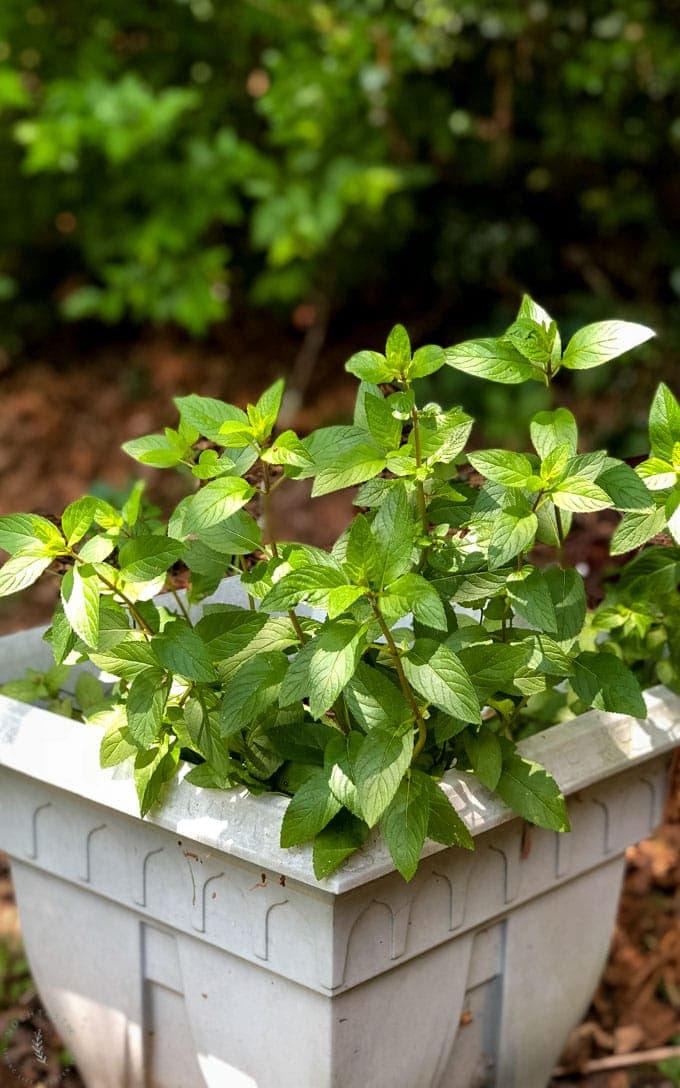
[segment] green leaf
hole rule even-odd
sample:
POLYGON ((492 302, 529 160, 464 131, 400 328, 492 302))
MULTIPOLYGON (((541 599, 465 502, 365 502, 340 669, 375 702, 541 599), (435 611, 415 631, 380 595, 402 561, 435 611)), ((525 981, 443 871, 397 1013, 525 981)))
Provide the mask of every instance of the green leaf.
POLYGON ((667 498, 664 508, 667 520, 667 528, 676 543, 680 545, 680 489, 676 489, 667 498))
POLYGON ((256 489, 239 477, 220 477, 210 482, 193 495, 187 505, 184 520, 184 528, 189 533, 202 534, 202 531, 225 521, 242 508, 256 494, 256 489))
POLYGON ((128 636, 125 641, 119 641, 116 645, 100 648, 88 655, 93 664, 105 672, 131 682, 139 674, 158 667, 158 662, 150 642, 128 631, 128 636))
POLYGON ((538 518, 534 512, 525 513, 522 507, 501 510, 494 519, 489 548, 489 565, 492 570, 506 565, 518 554, 527 552, 533 547, 538 527, 538 518))
POLYGON ((370 828, 378 822, 396 794, 403 777, 410 764, 413 752, 414 736, 411 727, 403 727, 399 730, 377 726, 366 735, 354 763, 354 769, 358 803, 364 819, 370 828))
POLYGON ((356 762, 363 743, 363 735, 352 730, 347 736, 336 733, 327 744, 324 755, 324 765, 331 791, 340 803, 357 817, 361 818, 362 814, 358 798, 356 783, 356 762))
POLYGON ((525 819, 541 827, 557 831, 569 831, 570 826, 566 803, 557 783, 545 768, 522 757, 509 742, 505 742, 504 749, 503 771, 496 788, 498 794, 508 807, 525 819))
POLYGON ((504 384, 517 384, 535 378, 542 380, 542 373, 522 356, 512 344, 496 338, 488 338, 467 341, 456 346, 445 349, 445 361, 451 367, 476 376, 504 384))
POLYGON ((402 377, 406 375, 411 361, 411 346, 408 334, 404 326, 397 323, 391 330, 387 337, 385 354, 388 364, 394 373, 402 377))
POLYGON ((137 582, 151 581, 167 571, 180 557, 184 550, 182 544, 164 536, 157 535, 136 537, 123 544, 119 551, 119 564, 126 580, 137 582))
POLYGON ((449 846, 458 846, 470 850, 474 849, 474 842, 468 829, 453 807, 445 793, 429 775, 414 769, 411 773, 412 780, 417 781, 428 801, 428 815, 427 836, 436 842, 449 846))
POLYGON ((9 596, 26 588, 34 583, 51 563, 53 559, 41 555, 35 556, 28 547, 24 552, 13 557, 6 561, 0 569, 0 597, 9 596))
POLYGON ((170 687, 170 683, 161 670, 155 669, 146 671, 136 676, 130 685, 126 705, 129 734, 135 744, 140 748, 146 748, 157 742, 163 723, 163 718, 170 687))
POLYGON ((432 374, 441 369, 446 364, 446 355, 441 347, 434 345, 427 345, 421 347, 414 353, 412 361, 408 369, 408 377, 411 379, 421 378, 432 374))
POLYGON ((526 456, 501 449, 495 449, 468 454, 468 459, 477 472, 493 482, 511 488, 523 488, 534 474, 532 464, 526 456))
POLYGON ((65 613, 72 628, 88 647, 96 648, 98 644, 99 630, 100 584, 99 579, 92 566, 87 564, 75 565, 62 579, 61 596, 65 613))
POLYGON ((137 753, 134 774, 141 815, 145 816, 159 800, 164 786, 177 772, 180 753, 179 746, 166 735, 158 746, 137 753))
POLYGON ((285 848, 302 844, 314 838, 340 810, 341 804, 330 790, 327 773, 323 770, 315 771, 298 790, 289 803, 283 818, 280 836, 280 845, 285 848))
POLYGON ((413 877, 416 871, 427 833, 429 818, 429 795, 423 787, 420 779, 410 775, 406 780, 402 781, 395 796, 381 821, 381 827, 393 862, 404 879, 408 881, 413 877))
POLYGON ((366 841, 367 831, 366 824, 342 809, 325 828, 316 835, 313 846, 313 865, 316 878, 322 880, 333 872, 366 841))
POLYGON ((677 399, 667 385, 660 383, 653 400, 650 411, 649 426, 649 433, 651 449, 655 456, 673 464, 674 460, 674 450, 676 443, 680 442, 680 405, 677 399))
POLYGON ((127 441, 122 446, 123 451, 140 463, 161 468, 167 468, 174 467, 181 463, 184 451, 180 446, 165 435, 152 434, 127 441))
POLYGON ((403 668, 409 682, 421 696, 450 715, 472 723, 481 723, 481 713, 478 699, 470 678, 459 659, 447 646, 428 639, 416 639, 412 648, 402 659, 403 668))
POLYGON ((377 447, 364 440, 339 454, 333 463, 328 463, 317 473, 312 492, 312 497, 317 497, 361 483, 379 474, 386 466, 385 454, 377 447))
POLYGON ((64 540, 57 527, 45 518, 32 514, 11 514, 0 516, 0 548, 13 555, 26 548, 30 548, 34 555, 55 556, 64 554, 66 550, 64 540), (44 546, 42 553, 39 546, 44 546))
POLYGON ((69 547, 80 541, 85 534, 90 528, 95 518, 98 506, 98 500, 90 496, 84 496, 67 506, 62 515, 61 526, 69 547))
POLYGON ((553 567, 542 572, 553 602, 557 623, 555 633, 557 642, 567 642, 580 635, 585 621, 586 609, 586 598, 584 580, 575 569, 564 569, 553 567))
POLYGON ((574 672, 570 679, 570 683, 576 693, 586 705, 611 712, 628 714, 643 719, 647 718, 647 709, 635 676, 619 657, 605 652, 583 653, 574 659, 574 672))
POLYGON ((388 364, 385 356, 375 351, 363 350, 353 355, 345 364, 345 369, 363 381, 378 385, 390 382, 399 375, 388 364))
POLYGON ((370 579, 377 589, 381 589, 409 571, 412 564, 416 528, 413 515, 405 489, 403 485, 391 490, 381 504, 370 527, 373 540, 373 546, 366 557, 366 564, 370 579))
POLYGON ((133 743, 129 730, 126 725, 121 725, 119 721, 114 720, 107 730, 102 738, 100 750, 100 767, 105 768, 116 766, 138 753, 138 747, 133 743))
POLYGON ((551 498, 555 505, 562 509, 578 513, 593 512, 611 507, 611 500, 605 491, 596 484, 583 477, 577 476, 570 476, 558 484, 551 492, 551 498))
POLYGON ((104 684, 89 672, 82 672, 77 678, 75 686, 75 696, 77 704, 85 714, 87 716, 93 709, 101 704, 105 698, 104 684))
POLYGON ((218 611, 204 615, 195 628, 207 649, 211 660, 216 664, 221 678, 225 682, 250 658, 256 654, 265 651, 283 650, 298 643, 298 637, 288 617, 271 617, 264 613, 236 608, 228 608, 223 611, 218 611))
POLYGON ((396 449, 400 445, 402 433, 402 421, 395 417, 389 404, 381 395, 377 396, 367 393, 363 402, 367 426, 371 437, 378 447, 386 452, 396 449))
POLYGON ((622 555, 628 552, 632 552, 633 548, 640 547, 659 533, 663 533, 666 526, 666 512, 661 505, 657 510, 636 512, 623 515, 617 526, 609 545, 609 555, 622 555))
POLYGON ((362 660, 345 688, 344 696, 351 714, 358 724, 366 731, 379 726, 397 729, 413 721, 414 716, 413 711, 398 686, 389 679, 388 674, 362 660))
POLYGON ((655 335, 654 331, 643 325, 624 321, 603 321, 588 325, 578 330, 568 343, 562 361, 567 368, 582 370, 599 366, 646 342, 655 335))
POLYGON ((574 415, 567 408, 559 408, 553 411, 542 411, 535 414, 532 419, 530 426, 531 439, 534 447, 543 461, 554 449, 566 444, 574 456, 577 451, 578 430, 574 415))
POLYGON ((281 651, 271 651, 255 655, 240 668, 223 686, 224 694, 220 714, 220 730, 223 736, 228 736, 254 723, 273 706, 278 702, 279 692, 288 667, 288 658, 281 651))
POLYGON ((188 424, 206 438, 220 446, 225 445, 220 430, 222 424, 228 422, 248 423, 246 413, 236 407, 215 399, 192 394, 188 396, 175 398, 174 402, 178 409, 182 420, 188 424))
POLYGON ((632 512, 653 512, 653 499, 645 485, 635 471, 625 463, 619 462, 613 464, 597 477, 597 484, 604 490, 611 500, 611 504, 619 511, 632 512))
POLYGON ((513 572, 507 577, 507 592, 516 613, 522 617, 532 627, 548 632, 556 632, 557 622, 554 605, 543 572, 526 566, 521 572, 513 572))
POLYGON ((388 593, 382 597, 381 604, 402 615, 412 612, 414 617, 422 623, 436 630, 446 631, 448 627, 446 615, 442 601, 435 589, 420 575, 413 573, 406 573, 390 584, 388 593))
MULTIPOLYGON (((262 600, 262 608, 267 611, 279 611, 289 609, 304 601, 323 606, 326 602, 330 591, 342 587, 348 588, 346 576, 338 565, 327 565, 322 566, 311 566, 293 570, 278 581, 262 600)), ((359 590, 358 595, 363 591, 359 590)))
POLYGON ((664 490, 675 485, 678 476, 678 472, 671 463, 657 457, 651 457, 636 466, 636 472, 650 491, 657 491, 664 490))
POLYGON ((207 647, 195 629, 191 628, 185 620, 177 618, 168 623, 161 634, 154 637, 151 644, 157 660, 163 668, 186 679, 201 682, 211 682, 218 679, 207 647))
POLYGON ((364 632, 354 621, 340 618, 326 623, 312 643, 308 661, 308 689, 310 713, 313 717, 318 718, 330 709, 354 672, 363 647, 364 632))
POLYGON ((292 430, 286 430, 277 437, 270 447, 263 450, 260 455, 261 460, 276 465, 290 465, 303 467, 314 466, 314 460, 304 444, 292 430))
POLYGON ((498 737, 487 728, 483 727, 476 733, 467 730, 463 737, 464 746, 475 775, 486 788, 492 791, 496 789, 502 770, 503 759, 501 745, 498 737))
POLYGON ((279 379, 266 389, 255 405, 247 405, 248 418, 255 431, 258 442, 262 443, 269 437, 275 425, 280 409, 286 382, 282 379, 279 379))

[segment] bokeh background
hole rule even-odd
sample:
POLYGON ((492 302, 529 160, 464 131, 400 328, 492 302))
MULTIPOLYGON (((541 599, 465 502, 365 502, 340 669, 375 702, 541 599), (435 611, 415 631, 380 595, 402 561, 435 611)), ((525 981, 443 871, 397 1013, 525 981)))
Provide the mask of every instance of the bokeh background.
MULTIPOLYGON (((527 290, 555 315, 565 336, 585 322, 614 317, 643 321, 659 331, 657 340, 614 366, 568 375, 556 391, 487 385, 447 370, 426 391, 446 403, 461 403, 478 418, 477 441, 522 447, 528 417, 554 397, 577 410, 589 447, 607 444, 622 457, 644 452, 646 408, 660 378, 680 392, 676 363, 680 334, 680 0, 339 0, 327 4, 298 0, 168 0, 133 4, 130 0, 4 0, 0 6, 0 513, 26 508, 53 516, 86 489, 114 499, 124 494, 136 469, 118 449, 123 440, 174 423, 172 397, 193 391, 243 403, 281 373, 289 377, 288 417, 300 431, 348 417, 353 392, 341 364, 360 347, 380 348, 392 323, 405 322, 415 341, 445 344, 503 330, 527 290)), ((669 829, 666 839, 633 856, 634 891, 642 911, 621 930, 613 982, 581 1032, 585 1057, 666 1043, 678 1033, 680 942, 671 937, 680 912, 677 852, 669 829), (664 941, 669 948, 650 976, 646 955, 664 941)), ((351 495, 310 504, 290 495, 280 511, 284 536, 329 541, 348 517, 351 495)), ((0 630, 8 631, 46 618, 52 590, 41 586, 25 599, 0 601, 0 630)), ((181 495, 182 482, 150 471, 150 495, 164 507, 181 495)), ((637 1074, 617 1071, 600 1083, 622 1088, 637 1074)), ((0 1011, 17 997, 4 986, 0 977, 0 1011)))

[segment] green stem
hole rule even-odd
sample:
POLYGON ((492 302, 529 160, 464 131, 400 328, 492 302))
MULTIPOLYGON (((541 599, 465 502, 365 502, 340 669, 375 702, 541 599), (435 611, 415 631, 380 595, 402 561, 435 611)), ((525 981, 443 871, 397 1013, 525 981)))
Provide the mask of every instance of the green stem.
POLYGON ((176 602, 182 614, 190 626, 193 626, 189 612, 175 587, 171 586, 170 591, 176 602))
MULTIPOLYGON (((263 474, 262 501, 262 508, 265 536, 270 547, 274 558, 278 558, 279 554, 277 544, 273 532, 270 497, 272 490, 272 483, 268 463, 261 460, 263 474)), ((289 609, 288 614, 296 634, 301 644, 307 643, 307 638, 293 609, 289 609)))
POLYGON ((399 652, 391 632, 376 601, 372 599, 371 604, 372 608, 385 639, 396 670, 402 691, 414 714, 418 732, 413 752, 412 763, 417 759, 424 747, 427 737, 427 727, 420 708, 415 698, 404 671, 399 652))
POLYGON ((558 558, 560 566, 564 567, 564 546, 565 536, 560 508, 555 505, 554 507, 557 532, 559 542, 558 553, 558 558))
MULTIPOLYGON (((251 610, 256 610, 255 601, 252 595, 248 592, 247 596, 249 608, 251 610)), ((245 560, 245 556, 241 556, 239 561, 240 563, 240 568, 243 573, 246 573, 247 569, 245 560)))
MULTIPOLYGON (((418 469, 422 466, 422 453, 419 420, 419 413, 417 407, 414 405, 411 412, 411 417, 413 426, 414 448, 416 464, 418 469)), ((416 479, 416 491, 418 506, 424 534, 427 535, 429 531, 429 524, 423 480, 416 479)))

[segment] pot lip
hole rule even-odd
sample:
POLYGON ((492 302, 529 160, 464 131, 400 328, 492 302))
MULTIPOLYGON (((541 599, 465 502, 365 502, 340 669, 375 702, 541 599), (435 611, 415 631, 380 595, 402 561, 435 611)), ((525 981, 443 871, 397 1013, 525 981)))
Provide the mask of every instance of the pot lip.
MULTIPOLYGON (((182 780, 189 767, 167 789, 162 806, 148 815, 146 821, 179 837, 302 883, 322 894, 339 895, 395 871, 387 847, 377 832, 372 833, 366 845, 331 876, 319 882, 313 874, 311 847, 306 846, 284 849, 279 846, 280 823, 289 799, 279 794, 250 795, 244 788, 225 791, 197 788, 182 780)), ((0 774, 3 767, 40 783, 82 798, 139 821, 137 799, 131 771, 123 765, 105 770, 99 767, 100 727, 68 719, 0 695, 0 774)), ((672 749, 680 740, 680 697, 659 684, 644 693, 649 715, 643 722, 628 715, 592 710, 519 742, 518 749, 524 757, 546 766, 567 796, 672 749)), ((475 837, 516 817, 502 801, 464 773, 451 769, 440 785, 475 837)), ((1 646, 15 661, 35 664, 34 651, 42 637, 42 628, 3 637, 1 646)), ((427 840, 422 857, 451 848, 427 840)))

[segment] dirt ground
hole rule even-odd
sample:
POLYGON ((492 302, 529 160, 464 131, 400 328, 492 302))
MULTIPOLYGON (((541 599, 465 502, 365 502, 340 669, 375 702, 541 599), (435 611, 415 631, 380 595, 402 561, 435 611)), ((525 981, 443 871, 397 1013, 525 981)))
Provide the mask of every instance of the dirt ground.
MULTIPOLYGON (((195 392, 243 403, 294 362, 296 346, 283 337, 275 355, 254 335, 240 341, 238 352, 175 345, 158 336, 134 345, 100 351, 87 364, 67 361, 57 369, 39 361, 0 373, 0 513, 28 510, 57 516, 65 505, 93 486, 105 497, 125 490, 137 469, 119 449, 122 441, 175 423, 172 396, 195 392)), ((595 1059, 646 1051, 671 1044, 680 1033, 680 793, 677 787, 657 836, 628 851, 628 872, 610 956, 600 987, 582 1024, 573 1032, 561 1064, 575 1073, 554 1078, 551 1088, 641 1088, 680 1085, 680 1060, 673 1076, 650 1065, 589 1074, 577 1073, 595 1059)), ((0 858, 0 1088, 13 1088, 17 1083, 74 1088, 81 1084, 75 1073, 63 1074, 71 1061, 42 1012, 21 953, 20 936, 7 867, 0 858)), ((311 501, 298 488, 280 488, 277 515, 285 526, 284 536, 324 545, 334 538, 352 514, 348 495, 311 501)), ((320 424, 344 421, 350 413, 354 386, 342 373, 342 350, 328 351, 323 369, 312 375, 303 411, 297 412, 293 424, 302 432, 320 424)), ((0 634, 46 621, 57 589, 46 580, 18 602, 13 598, 0 602, 0 634)), ((151 498, 164 507, 180 498, 182 485, 173 474, 144 469, 151 498)), ((607 524, 602 523, 577 537, 575 546, 596 568, 606 554, 607 524)))

